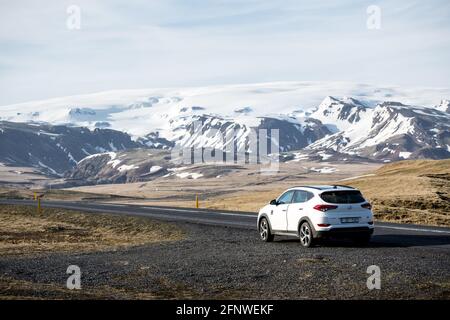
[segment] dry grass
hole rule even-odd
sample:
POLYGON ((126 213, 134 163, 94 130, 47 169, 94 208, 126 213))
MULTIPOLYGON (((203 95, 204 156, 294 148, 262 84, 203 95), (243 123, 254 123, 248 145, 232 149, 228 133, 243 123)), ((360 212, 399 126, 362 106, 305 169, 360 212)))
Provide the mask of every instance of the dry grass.
POLYGON ((124 288, 105 285, 101 285, 93 287, 82 286, 82 290, 70 290, 60 283, 40 283, 24 280, 15 279, 10 277, 0 276, 0 300, 35 300, 58 299, 91 300, 91 299, 102 300, 108 300, 115 299, 122 300, 126 299, 141 300, 168 299, 185 299, 202 298, 201 293, 197 293, 182 285, 174 283, 165 278, 159 279, 159 286, 158 290, 151 288, 144 290, 130 287, 124 288))
MULTIPOLYGON (((218 283, 211 283, 209 289, 214 292, 207 295, 201 290, 197 290, 180 283, 175 282, 165 277, 157 278, 158 285, 147 289, 131 287, 112 286, 108 285, 82 286, 81 290, 70 290, 66 288, 65 284, 57 283, 41 283, 18 279, 0 275, 0 300, 38 300, 57 299, 90 300, 94 299, 99 300, 109 300, 113 299, 122 300, 148 300, 163 299, 167 300, 178 299, 186 299, 190 300, 195 299, 242 299, 242 297, 254 296, 258 296, 259 292, 253 292, 246 288, 228 288, 226 284, 218 283)), ((143 274, 139 277, 144 277, 147 275, 143 274)))
POLYGON ((0 255, 31 254, 60 251, 69 252, 108 250, 163 241, 175 241, 183 238, 183 232, 172 225, 153 221, 143 218, 118 216, 102 214, 90 214, 60 209, 45 208, 42 214, 37 214, 35 208, 24 206, 18 206, 0 205, 0 255))
POLYGON ((70 290, 59 284, 51 283, 39 283, 23 280, 14 279, 9 277, 0 276, 0 300, 29 300, 52 299, 156 299, 154 294, 142 292, 133 292, 133 290, 122 290, 106 286, 101 286, 94 288, 83 288, 83 290, 70 290))
POLYGON ((360 189, 373 204, 375 214, 378 220, 445 226, 450 226, 450 160, 409 160, 386 165, 373 172, 375 176, 369 176, 347 181, 345 183, 360 189))
POLYGON ((254 212, 258 212, 259 209, 268 203, 273 199, 277 197, 287 188, 284 187, 275 187, 274 189, 262 190, 256 190, 252 192, 248 192, 244 195, 238 193, 236 194, 231 194, 227 196, 219 196, 212 199, 208 199, 201 202, 202 207, 214 209, 221 209, 241 211, 254 212))
POLYGON ((0 187, 0 199, 33 199, 35 193, 38 195, 44 195, 44 199, 53 200, 69 200, 73 201, 88 200, 132 200, 137 199, 134 197, 129 197, 117 195, 109 194, 103 194, 84 192, 78 192, 73 190, 55 189, 48 190, 40 189, 35 189, 4 187, 0 187))

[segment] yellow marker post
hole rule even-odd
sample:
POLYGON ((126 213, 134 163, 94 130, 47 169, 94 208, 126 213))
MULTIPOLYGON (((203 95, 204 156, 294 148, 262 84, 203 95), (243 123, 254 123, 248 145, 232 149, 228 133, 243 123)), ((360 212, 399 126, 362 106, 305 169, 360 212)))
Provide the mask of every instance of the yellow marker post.
POLYGON ((34 200, 37 200, 37 195, 35 191, 34 194, 34 200))
POLYGON ((41 212, 41 199, 39 196, 37 200, 38 201, 37 206, 37 213, 40 214, 41 212))
POLYGON ((199 198, 197 194, 196 195, 196 208, 199 208, 199 198))

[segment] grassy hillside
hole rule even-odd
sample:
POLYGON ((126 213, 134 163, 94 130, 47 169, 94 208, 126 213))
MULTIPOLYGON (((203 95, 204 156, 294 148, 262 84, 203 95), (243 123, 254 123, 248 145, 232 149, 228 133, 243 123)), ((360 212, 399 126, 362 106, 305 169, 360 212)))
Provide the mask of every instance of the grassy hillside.
POLYGON ((450 226, 450 160, 408 160, 385 165, 374 171, 374 175, 361 177, 357 179, 345 181, 346 184, 359 188, 373 204, 377 219, 382 220, 410 223, 450 226))

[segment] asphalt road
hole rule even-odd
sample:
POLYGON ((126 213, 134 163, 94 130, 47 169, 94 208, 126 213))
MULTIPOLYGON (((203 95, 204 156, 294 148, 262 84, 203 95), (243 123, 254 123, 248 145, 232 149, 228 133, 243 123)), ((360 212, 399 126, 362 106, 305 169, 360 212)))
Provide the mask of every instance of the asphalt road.
MULTIPOLYGON (((124 215, 143 216, 160 220, 182 222, 186 222, 198 224, 222 226, 255 230, 256 235, 256 213, 244 212, 223 211, 206 209, 162 207, 158 206, 149 206, 126 204, 118 204, 89 202, 49 201, 43 200, 42 207, 61 208, 84 211, 95 213, 108 213, 124 215)), ((436 247, 450 249, 450 228, 423 226, 404 224, 376 222, 375 227, 375 231, 371 242, 373 246, 425 247, 436 247)), ((35 206, 37 202, 30 200, 16 200, 9 199, 5 200, 0 200, 0 204, 31 205, 35 206)))

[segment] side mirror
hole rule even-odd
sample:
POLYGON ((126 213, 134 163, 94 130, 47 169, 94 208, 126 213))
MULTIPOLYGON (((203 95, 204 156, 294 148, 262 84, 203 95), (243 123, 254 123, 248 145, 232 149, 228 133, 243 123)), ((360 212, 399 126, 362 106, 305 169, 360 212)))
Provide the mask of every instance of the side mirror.
POLYGON ((270 201, 270 205, 274 205, 277 206, 278 204, 278 203, 276 199, 270 201))

